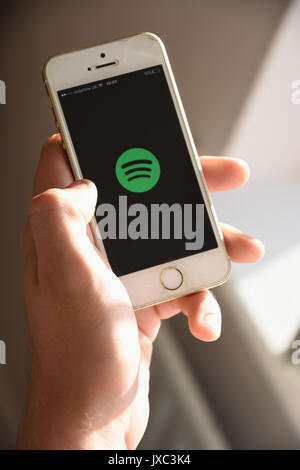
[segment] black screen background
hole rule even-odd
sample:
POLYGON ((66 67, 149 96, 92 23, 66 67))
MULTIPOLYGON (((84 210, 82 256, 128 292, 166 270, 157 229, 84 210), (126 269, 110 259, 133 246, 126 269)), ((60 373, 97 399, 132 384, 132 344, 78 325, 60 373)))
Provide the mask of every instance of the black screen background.
MULTIPOLYGON (((162 66, 158 65, 153 68, 158 72, 146 76, 144 72, 150 69, 145 69, 76 87, 59 91, 58 94, 77 156, 84 178, 90 179, 96 184, 99 194, 98 203, 112 203, 117 210, 119 195, 127 195, 128 206, 134 203, 142 203, 149 207, 153 203, 166 203, 170 205, 174 203, 187 204, 203 203, 203 199, 179 122, 162 66), (146 149, 153 153, 159 161, 161 169, 161 176, 156 186, 146 193, 133 193, 126 190, 120 185, 115 175, 115 165, 118 158, 124 151, 134 147, 138 147, 146 149), (102 83, 102 88, 77 93, 87 86, 102 83), (108 85, 114 78, 118 83, 108 85)), ((104 244, 110 264, 118 276, 195 254, 200 251, 186 251, 185 246, 186 239, 154 240, 128 240, 104 240, 104 244)), ((205 208, 204 245, 201 251, 217 248, 217 243, 205 208)))

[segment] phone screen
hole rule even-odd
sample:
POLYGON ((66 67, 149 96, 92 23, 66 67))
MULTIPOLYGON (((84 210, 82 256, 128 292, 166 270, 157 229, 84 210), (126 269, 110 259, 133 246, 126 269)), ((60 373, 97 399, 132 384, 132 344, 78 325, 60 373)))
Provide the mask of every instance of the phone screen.
POLYGON ((58 95, 83 176, 96 184, 98 191, 96 218, 111 267, 116 274, 120 276, 213 249, 218 246, 208 215, 173 101, 162 66, 158 64, 152 67, 58 91, 58 95))

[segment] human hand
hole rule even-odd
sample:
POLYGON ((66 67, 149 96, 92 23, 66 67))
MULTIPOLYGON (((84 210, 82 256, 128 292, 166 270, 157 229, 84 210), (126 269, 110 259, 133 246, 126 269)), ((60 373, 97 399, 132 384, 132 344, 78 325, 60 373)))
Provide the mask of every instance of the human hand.
MULTIPOLYGON (((134 312, 126 291, 122 284, 105 263, 93 242, 88 224, 94 213, 97 196, 95 186, 90 182, 75 183, 61 144, 61 136, 56 134, 49 139, 43 147, 34 185, 34 197, 30 205, 28 221, 25 232, 25 248, 24 291, 31 352, 31 375, 28 408, 18 444, 20 448, 110 449, 123 448, 134 449, 138 444, 146 427, 149 409, 148 399, 149 371, 153 343, 162 321, 182 311, 187 317, 191 333, 200 340, 213 341, 219 337, 221 329, 221 313, 217 302, 210 292, 206 290, 134 312)), ((243 185, 248 178, 248 167, 242 160, 219 157, 201 157, 202 168, 210 191, 228 190, 243 185)), ((263 256, 263 244, 228 225, 222 225, 227 251, 232 260, 238 262, 254 262, 263 256)))

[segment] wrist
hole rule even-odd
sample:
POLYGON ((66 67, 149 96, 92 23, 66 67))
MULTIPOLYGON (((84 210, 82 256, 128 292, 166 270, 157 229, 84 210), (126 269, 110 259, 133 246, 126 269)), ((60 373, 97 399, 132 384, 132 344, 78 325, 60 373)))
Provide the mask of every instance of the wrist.
POLYGON ((125 427, 120 418, 113 419, 104 412, 105 408, 100 400, 96 403, 92 403, 89 399, 77 390, 63 389, 55 383, 42 384, 32 380, 26 414, 17 445, 18 449, 74 449, 83 450, 106 449, 126 449, 125 434, 125 427))

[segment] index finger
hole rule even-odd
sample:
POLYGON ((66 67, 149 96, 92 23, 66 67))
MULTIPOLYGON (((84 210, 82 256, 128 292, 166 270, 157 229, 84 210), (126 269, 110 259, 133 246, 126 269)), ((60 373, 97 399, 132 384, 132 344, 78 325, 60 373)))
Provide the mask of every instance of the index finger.
POLYGON ((65 152, 62 146, 62 140, 60 134, 54 134, 46 141, 42 149, 40 158, 35 176, 33 188, 33 196, 34 196, 51 188, 56 188, 63 189, 70 185, 74 180, 74 178, 65 152))

